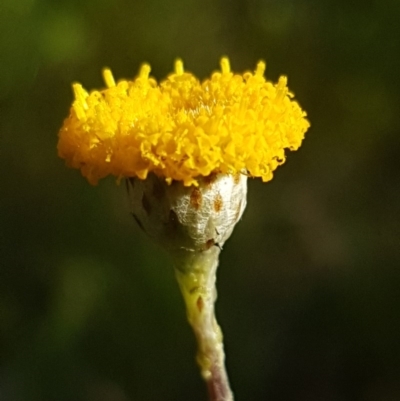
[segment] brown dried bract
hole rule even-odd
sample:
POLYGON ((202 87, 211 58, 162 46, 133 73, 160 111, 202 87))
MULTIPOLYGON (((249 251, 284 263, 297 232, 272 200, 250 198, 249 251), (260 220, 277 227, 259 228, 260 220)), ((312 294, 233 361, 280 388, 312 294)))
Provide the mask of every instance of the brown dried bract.
POLYGON ((220 212, 223 206, 223 202, 222 197, 219 192, 215 198, 213 204, 214 209, 216 213, 220 212))
POLYGON ((211 173, 211 174, 203 178, 204 184, 208 186, 210 186, 215 182, 217 178, 217 174, 215 173, 211 173))
POLYGON ((201 207, 202 201, 202 194, 199 188, 195 187, 192 191, 190 195, 190 203, 193 208, 197 210, 201 207))
POLYGON ((235 186, 236 185, 238 185, 240 181, 241 172, 240 174, 240 172, 236 172, 238 173, 234 174, 233 178, 235 186))

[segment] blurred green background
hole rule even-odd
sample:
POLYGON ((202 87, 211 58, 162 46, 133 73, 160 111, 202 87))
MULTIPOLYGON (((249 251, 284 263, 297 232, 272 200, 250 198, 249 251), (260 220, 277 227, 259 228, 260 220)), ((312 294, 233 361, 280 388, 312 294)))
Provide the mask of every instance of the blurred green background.
POLYGON ((125 188, 109 178, 93 188, 77 172, 66 168, 56 153, 57 133, 72 101, 71 81, 79 81, 88 89, 102 87, 101 68, 111 66, 116 78, 135 76, 142 61, 152 64, 152 74, 160 80, 171 71, 175 57, 183 57, 186 68, 202 78, 219 67, 220 55, 229 55, 233 71, 252 70, 259 59, 267 60, 267 77, 275 82, 281 73, 289 76, 289 85, 313 124, 300 151, 292 154, 267 185, 252 179, 249 184, 248 209, 222 254, 219 272, 218 317, 225 334, 228 371, 237 400, 304 401, 391 401, 400 400, 400 78, 400 2, 396 0, 246 0, 142 0, 1 0, 0 12, 0 400, 5 401, 103 401, 206 400, 206 392, 194 361, 195 345, 168 256, 150 242, 131 219, 125 188))

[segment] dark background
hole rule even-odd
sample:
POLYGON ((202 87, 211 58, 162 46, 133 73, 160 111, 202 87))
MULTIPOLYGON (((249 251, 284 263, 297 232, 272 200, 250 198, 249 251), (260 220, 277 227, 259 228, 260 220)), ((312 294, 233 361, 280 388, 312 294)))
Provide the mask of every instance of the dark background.
POLYGON ((56 157, 57 134, 72 102, 71 82, 78 81, 89 89, 102 87, 101 68, 111 66, 116 78, 133 78, 144 60, 152 65, 152 75, 161 80, 171 71, 175 57, 183 57, 186 68, 203 79, 218 67, 221 55, 228 55, 234 71, 253 69, 260 58, 267 61, 267 78, 275 82, 281 73, 289 76, 289 86, 309 116, 312 126, 300 151, 292 154, 267 185, 256 179, 249 182, 248 208, 221 255, 217 313, 225 334, 228 370, 237 401, 305 401, 396 401, 400 399, 400 98, 400 2, 396 0, 246 0, 131 1, 125 0, 0 0, 0 401, 103 401, 206 400, 206 393, 194 361, 195 345, 168 256, 150 242, 131 219, 125 188, 110 178, 93 187, 56 157))

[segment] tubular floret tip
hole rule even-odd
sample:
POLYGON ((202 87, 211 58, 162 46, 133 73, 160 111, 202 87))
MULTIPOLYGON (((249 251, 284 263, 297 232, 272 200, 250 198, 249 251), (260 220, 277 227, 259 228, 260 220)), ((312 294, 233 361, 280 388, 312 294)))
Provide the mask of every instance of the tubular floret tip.
POLYGON ((261 76, 263 76, 265 72, 266 67, 266 63, 264 61, 260 60, 257 64, 256 71, 255 70, 256 75, 261 76))
POLYGON ((142 65, 139 72, 139 78, 147 80, 149 77, 149 73, 150 75, 151 68, 149 64, 146 63, 142 65))
POLYGON ((182 75, 184 72, 184 67, 182 59, 179 58, 175 60, 174 68, 177 75, 182 75))
POLYGON ((225 74, 230 72, 230 63, 228 57, 222 57, 220 62, 221 68, 222 73, 225 74))
POLYGON ((113 75, 110 69, 108 68, 104 68, 102 72, 103 78, 105 83, 108 88, 110 88, 116 85, 115 82, 113 75))

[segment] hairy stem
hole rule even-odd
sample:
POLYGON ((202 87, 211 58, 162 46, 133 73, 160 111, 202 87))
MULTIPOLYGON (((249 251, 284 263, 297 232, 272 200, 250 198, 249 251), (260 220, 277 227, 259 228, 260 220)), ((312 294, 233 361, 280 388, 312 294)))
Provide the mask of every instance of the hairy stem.
POLYGON ((198 346, 197 360, 203 378, 207 384, 210 401, 233 401, 233 395, 230 388, 224 362, 225 358, 222 333, 215 317, 214 305, 216 298, 216 272, 218 264, 218 258, 220 250, 215 246, 205 252, 193 252, 182 258, 177 258, 176 270, 176 276, 186 304, 188 321, 192 327, 196 337, 198 346))

